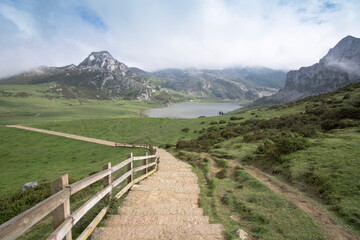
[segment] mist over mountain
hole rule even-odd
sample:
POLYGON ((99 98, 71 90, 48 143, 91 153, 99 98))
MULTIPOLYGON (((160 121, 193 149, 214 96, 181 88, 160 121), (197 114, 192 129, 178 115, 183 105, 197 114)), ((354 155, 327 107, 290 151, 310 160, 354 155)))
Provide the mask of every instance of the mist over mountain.
POLYGON ((62 67, 52 67, 42 66, 27 72, 4 79, 0 84, 37 84, 55 82, 59 84, 65 97, 75 98, 79 97, 99 99, 132 99, 145 100, 150 99, 162 92, 168 95, 174 94, 167 90, 172 90, 190 95, 194 97, 206 97, 222 99, 241 100, 253 100, 276 93, 282 87, 285 76, 285 72, 262 67, 230 68, 219 70, 197 69, 168 69, 152 72, 147 72, 138 68, 130 68, 112 57, 109 52, 105 51, 93 52, 87 57, 77 66, 73 64, 62 67))
POLYGON ((271 96, 262 98, 253 103, 256 105, 271 104, 280 104, 296 100, 310 96, 333 91, 346 85, 352 83, 360 82, 360 39, 352 36, 347 36, 340 41, 334 48, 330 49, 328 53, 317 63, 308 67, 303 67, 298 70, 289 71, 286 75, 286 78, 284 88, 277 93, 271 96))
POLYGON ((146 72, 140 69, 132 68, 136 73, 142 76, 156 86, 171 89, 198 97, 213 97, 221 99, 244 100, 253 100, 276 93, 283 85, 285 76, 285 72, 279 70, 275 70, 263 67, 239 67, 237 68, 228 68, 221 70, 197 69, 193 68, 189 69, 168 69, 152 72, 146 72))

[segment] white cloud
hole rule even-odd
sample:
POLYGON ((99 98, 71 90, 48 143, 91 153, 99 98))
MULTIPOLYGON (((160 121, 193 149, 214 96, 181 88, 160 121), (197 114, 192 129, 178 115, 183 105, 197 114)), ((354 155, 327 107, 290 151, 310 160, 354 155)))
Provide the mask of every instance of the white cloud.
POLYGON ((109 0, 105 3, 100 1, 90 0, 78 3, 68 0, 56 2, 41 1, 41 6, 34 1, 24 7, 8 3, 0 4, 0 19, 6 19, 0 26, 0 31, 8 33, 0 36, 0 52, 0 77, 42 64, 59 66, 72 63, 77 64, 92 51, 107 50, 115 57, 128 65, 141 67, 147 70, 151 70, 169 67, 186 67, 219 68, 240 65, 260 65, 276 68, 294 69, 317 62, 332 47, 342 38, 349 34, 360 38, 360 30, 357 23, 360 22, 360 4, 357 0, 339 1, 309 0, 278 1, 274 0, 241 1, 227 0, 167 1, 163 0, 145 1, 138 0, 128 1, 109 0))

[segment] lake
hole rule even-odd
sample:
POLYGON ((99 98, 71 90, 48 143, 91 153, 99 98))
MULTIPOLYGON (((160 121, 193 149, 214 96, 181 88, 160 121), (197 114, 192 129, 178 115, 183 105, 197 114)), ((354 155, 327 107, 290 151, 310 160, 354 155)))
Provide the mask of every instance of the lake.
POLYGON ((215 116, 219 115, 219 111, 226 113, 237 109, 242 107, 241 105, 247 104, 247 102, 236 102, 214 103, 207 103, 190 102, 186 103, 182 103, 171 105, 167 107, 162 108, 148 109, 144 110, 142 113, 149 117, 164 118, 196 118, 202 116, 215 116))

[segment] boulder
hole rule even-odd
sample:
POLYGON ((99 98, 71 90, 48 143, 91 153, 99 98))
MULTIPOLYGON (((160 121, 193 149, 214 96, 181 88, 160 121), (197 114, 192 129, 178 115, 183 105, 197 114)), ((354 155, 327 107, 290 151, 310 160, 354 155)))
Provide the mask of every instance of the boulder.
POLYGON ((248 239, 248 235, 244 230, 240 229, 238 229, 236 233, 236 235, 240 238, 238 239, 244 240, 248 239))
POLYGON ((37 182, 30 182, 26 183, 23 185, 21 191, 22 189, 22 193, 23 192, 30 188, 34 188, 34 187, 38 186, 37 182))

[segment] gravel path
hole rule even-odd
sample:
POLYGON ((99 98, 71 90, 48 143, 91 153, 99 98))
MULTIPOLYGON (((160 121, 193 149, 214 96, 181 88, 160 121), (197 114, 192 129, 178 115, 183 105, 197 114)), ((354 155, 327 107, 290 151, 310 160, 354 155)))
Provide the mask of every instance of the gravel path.
POLYGON ((191 166, 174 158, 173 156, 164 150, 158 148, 158 152, 160 157, 159 170, 149 177, 133 187, 118 210, 118 215, 111 216, 105 223, 105 227, 97 228, 93 234, 92 239, 97 240, 120 239, 224 239, 223 232, 224 230, 221 224, 209 224, 209 218, 203 215, 203 209, 198 207, 198 199, 200 191, 197 181, 197 177, 191 170, 191 166))

